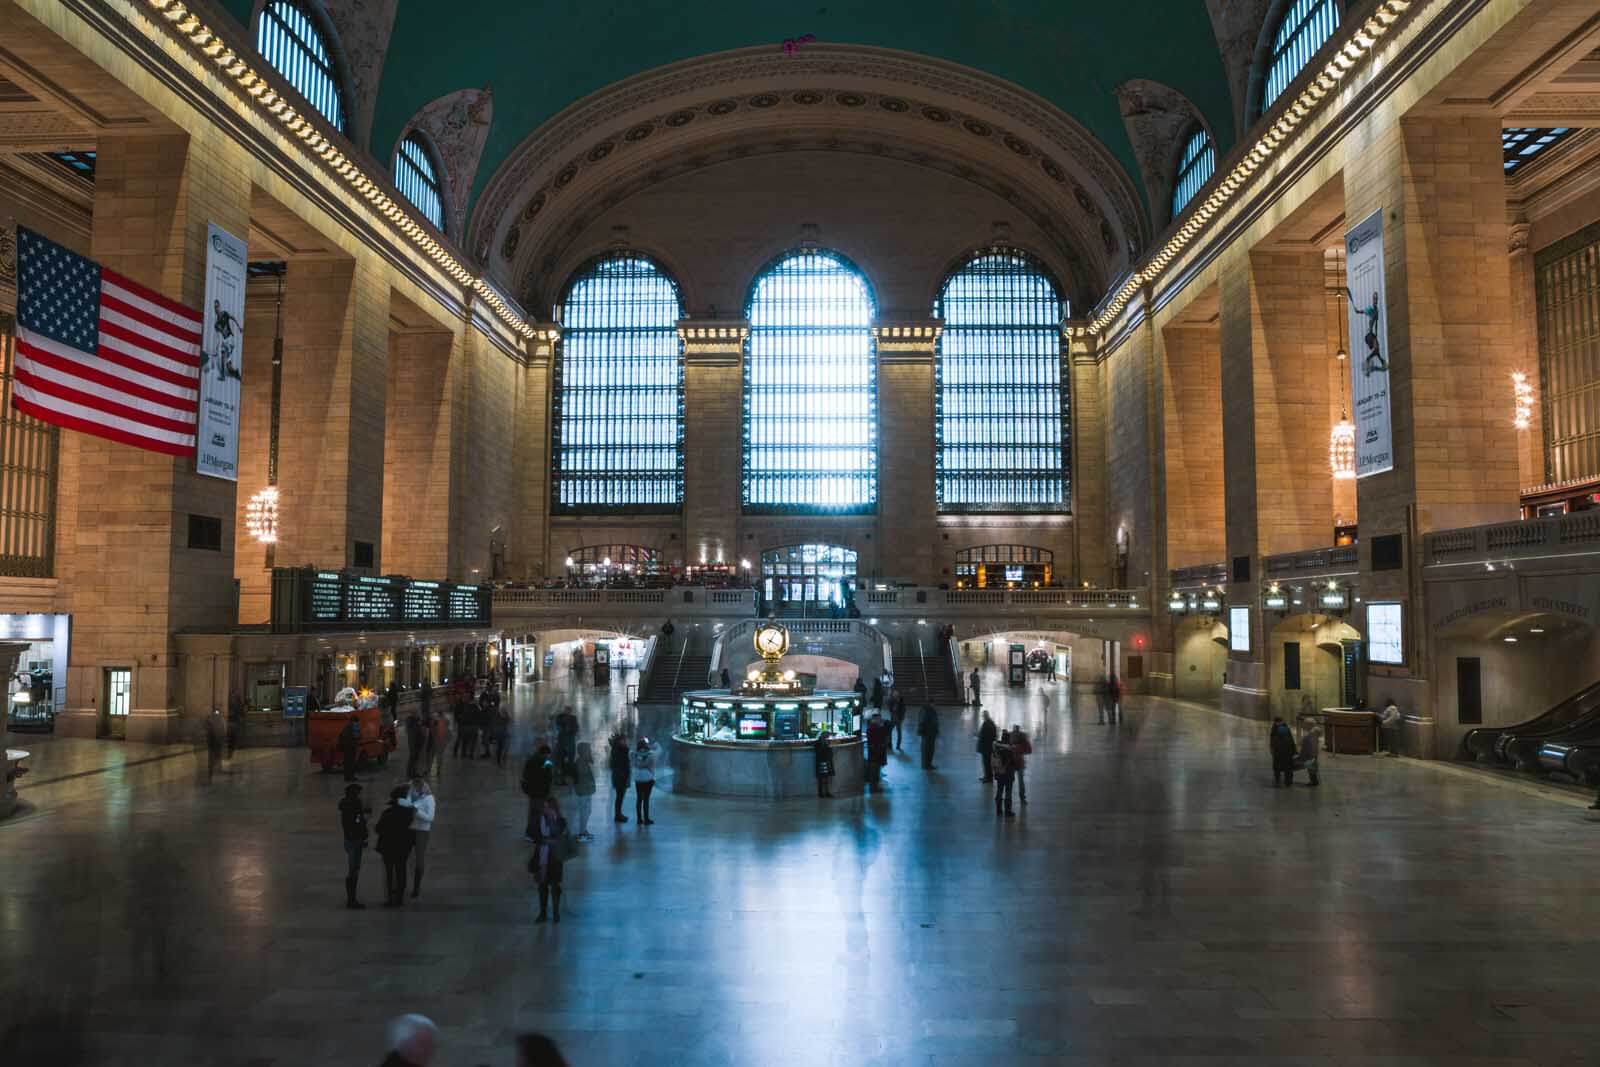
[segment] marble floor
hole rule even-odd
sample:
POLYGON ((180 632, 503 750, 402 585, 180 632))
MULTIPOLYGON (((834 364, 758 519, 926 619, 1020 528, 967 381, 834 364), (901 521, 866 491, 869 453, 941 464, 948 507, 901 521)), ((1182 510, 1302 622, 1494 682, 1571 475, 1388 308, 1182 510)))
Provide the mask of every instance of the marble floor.
MULTIPOLYGON (((190 750, 7 735, 36 753, 20 813, 0 828, 0 1064, 364 1065, 380 1061, 385 1018, 419 1010, 442 1026, 441 1066, 511 1065, 511 1036, 528 1028, 555 1035, 575 1065, 917 1064, 1600 1064, 1600 823, 1579 801, 1405 760, 1325 757, 1321 788, 1272 789, 1263 728, 1188 704, 1133 697, 1119 725, 1098 725, 1092 701, 1059 685, 1003 694, 994 675, 990 699, 1002 724, 1027 723, 1036 743, 1021 817, 997 822, 972 753, 973 713, 948 709, 936 772, 921 772, 910 750, 893 758, 882 793, 859 799, 741 802, 657 793, 654 827, 615 826, 597 802, 594 843, 569 868, 565 923, 535 927, 516 764, 452 761, 444 773, 423 898, 400 911, 343 909, 337 775, 322 775, 301 750, 243 749, 211 783, 190 750)), ((552 708, 571 700, 596 736, 622 715, 625 678, 608 691, 576 690, 569 675, 516 694, 521 749, 552 708)), ((373 906, 381 899, 381 862, 368 855, 361 894, 373 906)), ((397 767, 366 777, 369 796, 380 801, 397 767)))

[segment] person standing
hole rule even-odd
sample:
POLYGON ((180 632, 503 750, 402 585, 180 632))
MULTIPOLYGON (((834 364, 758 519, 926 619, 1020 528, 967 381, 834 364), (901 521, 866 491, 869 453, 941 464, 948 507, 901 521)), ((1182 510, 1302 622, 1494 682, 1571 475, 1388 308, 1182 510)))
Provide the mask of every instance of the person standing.
POLYGON ((496 766, 503 768, 505 764, 505 757, 511 723, 510 711, 502 703, 496 702, 493 713, 494 718, 492 728, 494 755, 496 766))
POLYGON ((242 740, 245 721, 245 702, 239 689, 235 688, 229 697, 228 722, 227 755, 230 760, 242 740))
MULTIPOLYGON (((214 708, 210 716, 206 718, 204 728, 208 756, 207 771, 207 782, 212 780, 222 757, 226 727, 219 710, 214 708)), ((354 776, 347 774, 347 780, 354 776)))
POLYGON ((903 737, 903 729, 906 716, 905 697, 898 688, 892 688, 889 694, 889 707, 894 739, 894 747, 896 751, 903 751, 902 741, 903 737))
POLYGON ((731 690, 731 678, 729 669, 726 667, 722 667, 719 675, 721 688, 725 690, 731 690))
POLYGON ((1108 720, 1110 704, 1110 688, 1109 679, 1103 679, 1095 683, 1095 689, 1098 711, 1098 724, 1105 724, 1108 720))
POLYGON ((993 779, 996 786, 995 793, 996 816, 1013 817, 1012 796, 1013 784, 1016 773, 1015 753, 1010 744, 1002 742, 995 742, 992 752, 992 763, 993 779))
POLYGON ((413 900, 420 895, 420 885, 423 878, 426 853, 436 812, 436 799, 424 777, 413 776, 405 799, 400 803, 411 808, 414 813, 410 827, 414 860, 412 891, 413 900))
POLYGON ((622 807, 631 779, 631 763, 626 737, 619 731, 612 734, 609 740, 608 765, 613 785, 614 799, 614 823, 626 823, 629 819, 622 813, 622 807))
POLYGON ((982 771, 981 782, 990 784, 994 779, 992 760, 993 751, 997 739, 998 729, 988 712, 984 712, 983 721, 978 732, 976 750, 980 757, 982 771))
POLYGON ((564 861, 563 840, 567 832, 567 821, 561 814, 556 797, 546 796, 532 824, 534 851, 529 863, 529 870, 536 877, 540 906, 540 910, 535 922, 541 923, 550 918, 549 912, 553 899, 553 921, 559 924, 564 861))
POLYGON ((416 812, 407 804, 408 788, 402 784, 391 791, 389 802, 378 819, 376 827, 377 849, 384 862, 386 890, 385 907, 403 906, 406 888, 406 862, 413 848, 412 823, 416 812))
POLYGON ((937 710, 932 703, 924 703, 920 714, 917 732, 921 739, 921 767, 926 770, 935 769, 934 760, 935 750, 940 728, 937 710))
POLYGON ((870 718, 866 730, 866 773, 867 781, 875 790, 881 783, 882 771, 887 762, 891 730, 880 714, 875 712, 870 718))
POLYGON ((1275 789, 1280 783, 1286 787, 1292 785, 1294 769, 1295 744, 1292 732, 1286 722, 1280 717, 1274 717, 1269 733, 1269 746, 1272 757, 1275 789))
POLYGON ((528 817, 525 837, 531 842, 535 836, 535 824, 543 807, 544 800, 552 795, 555 772, 548 745, 541 743, 525 763, 521 777, 521 787, 528 800, 528 817))
POLYGON ((565 706, 557 718, 557 781, 563 783, 571 781, 575 773, 575 768, 577 737, 579 727, 578 720, 571 706, 565 706))
POLYGON ((870 701, 874 709, 882 710, 885 694, 883 684, 881 678, 875 678, 872 689, 870 701))
POLYGON ((632 758, 634 788, 636 793, 636 820, 641 825, 653 825, 653 820, 650 816, 650 799, 655 783, 654 767, 655 755, 653 747, 647 737, 640 737, 632 758))
POLYGON ((344 778, 346 782, 353 782, 356 778, 356 770, 359 759, 360 730, 359 713, 352 712, 349 720, 339 736, 339 745, 342 757, 344 778))
POLYGON ((435 777, 442 777, 447 747, 447 716, 442 712, 433 716, 428 723, 428 772, 435 777))
POLYGON ((573 804, 578 826, 577 839, 582 842, 593 841, 593 836, 588 829, 596 787, 592 749, 588 741, 577 743, 576 749, 573 784, 574 799, 573 804))
POLYGON ((455 710, 457 734, 453 754, 458 758, 472 758, 476 751, 478 725, 477 721, 478 709, 477 704, 463 700, 455 703, 455 710))
POLYGON ((422 717, 425 722, 431 717, 431 710, 433 688, 429 679, 425 677, 419 689, 419 703, 422 717))
POLYGON ((1026 758, 1032 753, 1031 742, 1020 725, 1014 725, 1005 739, 1006 743, 1010 746, 1020 804, 1028 805, 1025 777, 1026 758))
POLYGON ((347 901, 346 908, 363 910, 364 906, 357 899, 357 887, 363 852, 367 844, 369 834, 367 817, 372 809, 361 800, 362 786, 358 783, 346 784, 345 795, 338 804, 347 863, 347 872, 345 882, 347 901))
POLYGON ((1402 721, 1402 714, 1394 701, 1389 699, 1379 716, 1379 723, 1383 748, 1387 756, 1396 758, 1399 754, 1399 743, 1402 721))
POLYGON ((817 781, 817 794, 819 798, 831 798, 831 781, 834 775, 834 768, 828 731, 822 730, 812 746, 815 760, 815 773, 817 781))
POLYGON ((1114 671, 1108 675, 1107 684, 1108 710, 1110 723, 1116 724, 1120 719, 1120 701, 1122 694, 1122 687, 1114 671))
POLYGON ((971 700, 971 706, 976 707, 981 707, 980 690, 980 676, 978 668, 974 667, 970 674, 969 681, 971 700))
POLYGON ((405 721, 405 729, 408 749, 407 770, 407 778, 415 778, 419 772, 419 763, 423 754, 424 740, 422 725, 418 715, 413 712, 405 721))
POLYGON ((397 681, 391 681, 386 691, 384 701, 388 719, 391 725, 398 722, 399 687, 397 681))

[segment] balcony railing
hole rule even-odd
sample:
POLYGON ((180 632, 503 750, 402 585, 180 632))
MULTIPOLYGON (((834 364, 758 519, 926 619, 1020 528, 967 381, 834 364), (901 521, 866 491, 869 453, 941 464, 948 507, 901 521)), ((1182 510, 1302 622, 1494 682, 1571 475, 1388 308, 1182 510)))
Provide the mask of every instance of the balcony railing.
POLYGON ((1147 590, 1108 589, 944 589, 925 587, 901 587, 888 590, 874 590, 858 595, 858 606, 863 614, 884 616, 933 615, 941 617, 1004 614, 1013 612, 1019 615, 1079 614, 1086 615, 1098 612, 1149 611, 1150 598, 1147 590))
POLYGON ((1170 571, 1171 588, 1176 589, 1185 589, 1226 584, 1228 580, 1227 564, 1221 560, 1217 562, 1174 569, 1170 571))
POLYGON ((1292 579, 1304 576, 1311 577, 1342 573, 1354 573, 1358 568, 1358 551, 1355 545, 1343 546, 1334 546, 1301 552, 1278 554, 1265 557, 1263 567, 1266 577, 1273 579, 1292 579))
POLYGON ((1523 520, 1438 532, 1427 535, 1424 542, 1425 563, 1430 566, 1492 562, 1497 560, 1600 551, 1600 511, 1583 511, 1560 516, 1523 520))
POLYGON ((676 586, 669 588, 640 589, 618 588, 499 588, 494 591, 493 602, 496 615, 614 615, 666 616, 705 615, 754 615, 756 592, 752 589, 724 589, 699 586, 676 586))

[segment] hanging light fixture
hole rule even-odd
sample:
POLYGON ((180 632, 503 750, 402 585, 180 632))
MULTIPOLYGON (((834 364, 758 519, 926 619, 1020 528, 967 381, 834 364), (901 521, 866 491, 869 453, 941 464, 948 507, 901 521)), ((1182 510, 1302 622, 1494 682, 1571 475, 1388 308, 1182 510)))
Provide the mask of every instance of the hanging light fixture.
POLYGON ((1519 371, 1512 374, 1514 398, 1514 425, 1518 431, 1530 429, 1534 390, 1526 375, 1519 371))
POLYGON ((276 487, 268 486, 252 496, 246 505, 245 514, 246 529, 260 543, 273 546, 278 540, 278 523, 279 495, 276 487))
POLYGON ((1345 310, 1341 293, 1340 320, 1340 342, 1336 355, 1340 372, 1342 407, 1340 418, 1331 429, 1329 444, 1329 460, 1332 477, 1336 480, 1353 480, 1356 476, 1356 451, 1355 444, 1356 430, 1348 415, 1348 403, 1344 400, 1348 377, 1345 366, 1349 356, 1344 343, 1344 326, 1345 310))

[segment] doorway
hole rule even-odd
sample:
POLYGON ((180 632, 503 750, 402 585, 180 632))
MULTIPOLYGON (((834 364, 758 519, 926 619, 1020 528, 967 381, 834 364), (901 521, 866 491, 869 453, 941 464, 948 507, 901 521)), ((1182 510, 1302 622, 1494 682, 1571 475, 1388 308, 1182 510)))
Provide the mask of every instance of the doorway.
POLYGON ((126 739, 127 720, 131 709, 131 668, 115 667, 104 669, 102 705, 105 709, 107 720, 106 726, 108 735, 116 739, 126 739))

